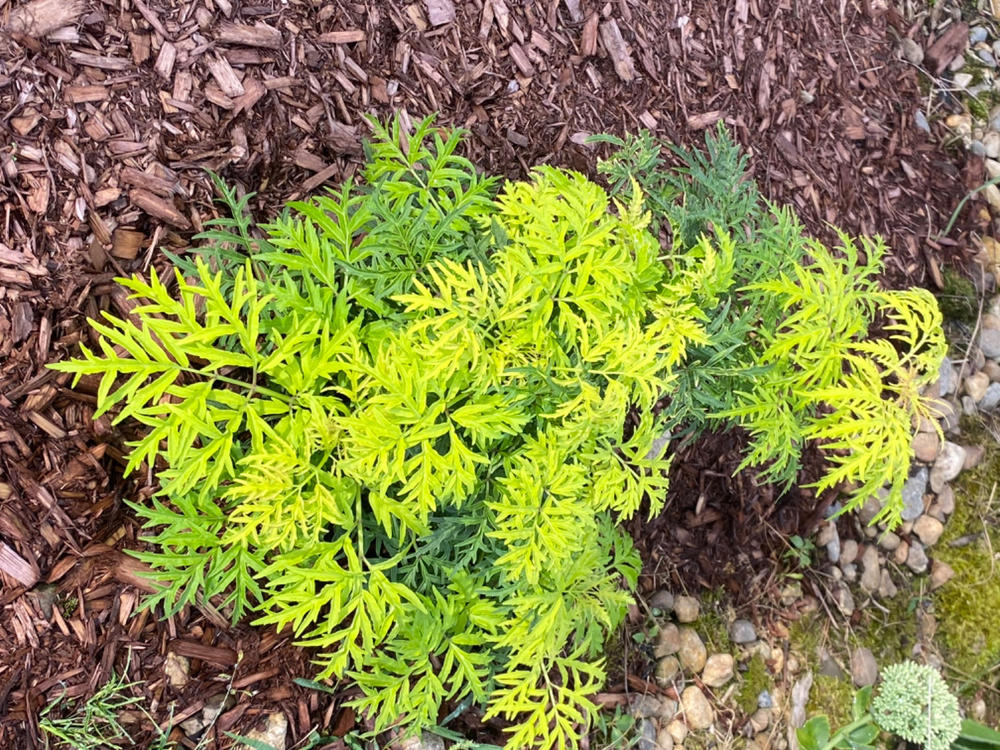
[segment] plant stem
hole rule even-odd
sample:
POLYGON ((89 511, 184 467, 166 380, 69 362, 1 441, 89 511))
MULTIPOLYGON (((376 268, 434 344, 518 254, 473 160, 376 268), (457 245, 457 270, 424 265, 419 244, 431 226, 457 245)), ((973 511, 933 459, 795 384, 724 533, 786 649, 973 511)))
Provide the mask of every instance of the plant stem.
POLYGON ((855 730, 873 721, 872 717, 870 713, 866 713, 861 717, 839 729, 820 750, 834 750, 838 742, 844 737, 849 735, 855 730))

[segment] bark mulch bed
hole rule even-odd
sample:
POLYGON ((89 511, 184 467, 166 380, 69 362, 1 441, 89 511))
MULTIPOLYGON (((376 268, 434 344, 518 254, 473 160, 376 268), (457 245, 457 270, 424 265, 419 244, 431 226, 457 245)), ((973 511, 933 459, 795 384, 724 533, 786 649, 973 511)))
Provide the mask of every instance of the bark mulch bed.
MULTIPOLYGON (((589 133, 648 130, 679 143, 693 146, 721 118, 751 156, 753 174, 770 200, 793 205, 813 233, 830 240, 831 222, 853 233, 881 233, 893 247, 886 275, 894 284, 938 281, 941 264, 964 257, 966 216, 947 240, 935 240, 961 196, 981 178, 981 165, 965 168, 913 125, 921 95, 916 72, 894 54, 898 38, 912 30, 882 0, 614 0, 417 0, 234 3, 230 0, 38 0, 0 6, 0 417, 0 748, 39 748, 38 710, 56 696, 86 697, 130 656, 129 676, 145 682, 148 709, 162 725, 197 712, 211 696, 230 691, 237 699, 212 730, 226 747, 223 730, 246 732, 275 706, 289 717, 289 740, 300 741, 313 727, 349 726, 338 697, 296 686, 291 678, 311 676, 307 657, 273 632, 231 627, 209 604, 161 622, 147 611, 134 616, 142 593, 137 564, 121 552, 137 545, 137 529, 122 501, 150 491, 148 477, 122 482, 121 437, 105 420, 91 421, 93 399, 42 367, 90 338, 84 318, 127 308, 113 277, 166 262, 162 250, 183 251, 215 211, 207 169, 257 196, 250 204, 258 216, 352 174, 359 163, 367 113, 415 118, 440 110, 442 123, 469 128, 468 153, 487 170, 519 177, 533 164, 549 162, 592 172, 597 153, 583 142, 589 133), (162 665, 170 651, 191 657, 191 682, 179 692, 167 684, 162 665)), ((636 528, 649 561, 649 587, 670 579, 714 585, 764 584, 774 556, 761 522, 788 534, 809 520, 815 502, 762 514, 774 501, 747 478, 722 479, 738 446, 724 436, 696 445, 677 483, 676 498, 699 485, 700 504, 677 499, 667 520, 636 528)), ((139 747, 152 735, 139 729, 139 747)))

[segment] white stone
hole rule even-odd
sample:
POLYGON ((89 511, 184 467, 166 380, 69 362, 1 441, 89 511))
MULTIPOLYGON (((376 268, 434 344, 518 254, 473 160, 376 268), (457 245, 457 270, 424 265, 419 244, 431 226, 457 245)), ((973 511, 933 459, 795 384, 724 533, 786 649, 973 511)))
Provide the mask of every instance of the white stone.
POLYGON ((1000 133, 991 130, 990 132, 986 133, 982 141, 985 149, 986 157, 992 159, 997 159, 1000 155, 1000 133))
MULTIPOLYGON (((267 716, 267 726, 262 730, 253 730, 246 735, 247 739, 255 740, 269 745, 276 750, 285 750, 288 725, 287 717, 281 712, 275 712, 267 716)), ((423 750, 436 750, 435 745, 423 743, 417 746, 423 750)), ((436 736, 425 733, 424 737, 434 737, 438 740, 440 749, 444 748, 443 740, 436 736)), ((240 750, 252 750, 251 746, 246 744, 239 745, 240 750)), ((413 750, 412 746, 407 750, 413 750)))
POLYGON ((858 544, 854 539, 843 540, 841 549, 840 562, 843 565, 848 565, 855 562, 857 558, 859 550, 858 544))
POLYGON ((690 596, 683 595, 675 597, 674 611, 679 623, 691 623, 698 619, 699 611, 699 603, 697 599, 690 596))
POLYGON ((701 638, 692 628, 685 627, 680 630, 680 646, 678 657, 682 668, 693 674, 701 671, 705 665, 707 658, 707 650, 701 638))
POLYGON ((702 673, 702 682, 710 687, 716 688, 724 685, 731 680, 734 674, 734 660, 732 655, 728 654, 712 654, 707 660, 702 673))
POLYGON ((924 546, 931 546, 937 543, 943 532, 944 528, 941 521, 929 515, 924 514, 915 521, 913 528, 913 532, 920 540, 924 546))
POLYGON ((931 489, 935 492, 939 492, 945 483, 949 482, 956 478, 963 469, 966 456, 966 448, 946 440, 942 447, 941 453, 935 461, 930 477, 931 489))
POLYGON ((975 402, 979 402, 985 394, 990 382, 988 375, 984 372, 977 372, 967 377, 963 385, 964 392, 972 398, 975 402))
POLYGON ((684 721, 680 719, 673 719, 667 726, 667 730, 676 745, 683 743, 687 736, 688 732, 688 728, 684 721))
POLYGON ((172 652, 168 652, 165 659, 164 666, 164 672, 171 687, 177 690, 182 689, 189 682, 190 666, 189 660, 185 657, 172 652))
POLYGON ((695 686, 689 686, 682 692, 681 703, 686 721, 689 727, 694 730, 708 729, 714 721, 714 709, 700 689, 695 686))

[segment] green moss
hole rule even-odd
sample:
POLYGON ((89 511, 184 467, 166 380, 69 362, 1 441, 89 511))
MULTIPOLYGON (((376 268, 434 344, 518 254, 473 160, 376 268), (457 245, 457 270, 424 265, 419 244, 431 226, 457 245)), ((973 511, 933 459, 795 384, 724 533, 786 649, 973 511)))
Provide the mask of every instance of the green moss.
MULTIPOLYGON (((1000 547, 1000 498, 995 494, 1000 475, 1000 448, 980 418, 964 418, 961 424, 964 443, 984 445, 987 452, 978 466, 960 475, 954 483, 956 509, 934 551, 934 556, 952 567, 956 574, 947 584, 933 594, 934 611, 938 624, 938 639, 944 648, 947 663, 955 669, 947 676, 963 678, 955 684, 961 696, 967 697, 978 689, 977 681, 989 680, 989 672, 1000 660, 1000 629, 996 625, 997 614, 1000 610, 1000 563, 995 557, 1000 547)), ((993 716, 1000 716, 1000 700, 994 692, 988 690, 984 697, 993 716)))
POLYGON ((736 698, 737 703, 744 714, 749 715, 758 710, 758 697, 761 692, 772 689, 772 680, 769 674, 764 658, 759 654, 754 654, 748 663, 747 670, 742 676, 742 683, 736 698))
POLYGON ((979 98, 970 96, 966 102, 970 113, 975 120, 988 120, 988 106, 979 98))
POLYGON ((731 647, 728 631, 728 623, 731 619, 731 613, 727 606, 725 592, 721 589, 716 589, 700 594, 700 615, 694 627, 711 652, 722 652, 729 651, 731 647))
POLYGON ((945 319, 971 325, 975 323, 979 308, 978 293, 972 282, 951 268, 945 268, 942 273, 943 287, 937 295, 938 302, 942 313, 945 319))
POLYGON ((900 593, 892 599, 880 598, 879 603, 882 609, 873 607, 865 609, 862 623, 855 631, 859 645, 869 648, 876 657, 878 663, 883 665, 902 661, 912 657, 913 646, 918 642, 918 623, 914 608, 913 592, 906 587, 901 587, 900 593))
POLYGON ((817 673, 814 678, 807 706, 807 716, 812 716, 820 714, 826 715, 830 720, 831 726, 839 727, 851 722, 851 712, 855 691, 853 686, 848 679, 841 679, 817 673))

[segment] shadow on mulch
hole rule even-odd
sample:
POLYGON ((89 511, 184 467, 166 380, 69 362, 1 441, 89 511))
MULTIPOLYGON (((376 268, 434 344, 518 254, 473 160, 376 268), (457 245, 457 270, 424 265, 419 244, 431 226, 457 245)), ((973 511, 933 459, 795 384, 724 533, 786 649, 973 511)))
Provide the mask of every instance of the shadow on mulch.
MULTIPOLYGON (((736 607, 752 610, 757 602, 767 598, 781 568, 783 555, 789 548, 788 537, 811 533, 829 505, 828 495, 817 497, 811 490, 793 486, 784 491, 772 484, 758 482, 754 468, 739 469, 747 439, 739 427, 727 431, 706 434, 679 449, 671 467, 668 497, 664 510, 652 520, 638 514, 627 526, 643 559, 639 590, 646 593, 663 588, 679 592, 695 592, 706 589, 724 591, 736 607)), ((802 460, 801 483, 806 485, 821 474, 823 458, 815 448, 808 446, 802 460)))

